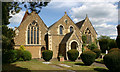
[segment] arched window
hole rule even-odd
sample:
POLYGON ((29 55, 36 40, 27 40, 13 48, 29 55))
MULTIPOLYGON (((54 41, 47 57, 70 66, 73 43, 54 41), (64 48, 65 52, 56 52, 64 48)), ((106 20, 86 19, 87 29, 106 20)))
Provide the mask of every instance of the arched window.
POLYGON ((60 29, 60 35, 63 35, 63 26, 61 24, 60 29))
POLYGON ((34 44, 36 44, 36 27, 34 27, 34 44))
POLYGON ((37 27, 37 44, 39 44, 39 27, 37 27))
POLYGON ((91 32, 88 27, 85 32, 86 38, 87 38, 86 43, 89 44, 92 42, 91 39, 91 32))
POLYGON ((39 44, 39 27, 36 21, 34 21, 28 26, 27 33, 27 44, 39 44))
POLYGON ((73 31, 73 27, 71 25, 70 30, 71 33, 73 31))
POLYGON ((27 38, 28 42, 27 40, 28 44, 30 44, 30 27, 28 27, 28 40, 27 38))
POLYGON ((31 29, 31 44, 33 44, 33 26, 31 29))

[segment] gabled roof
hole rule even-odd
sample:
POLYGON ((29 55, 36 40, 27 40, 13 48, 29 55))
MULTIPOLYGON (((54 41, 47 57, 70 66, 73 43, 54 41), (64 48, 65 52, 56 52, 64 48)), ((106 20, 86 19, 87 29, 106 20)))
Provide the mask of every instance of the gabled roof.
POLYGON ((76 22, 76 26, 80 29, 82 26, 85 20, 85 19, 81 21, 77 23, 76 22))
POLYGON ((60 44, 65 44, 69 39, 73 33, 73 31, 71 32, 66 34, 62 40, 60 44))
POLYGON ((29 14, 28 9, 25 13, 23 18, 21 22, 22 23, 26 18, 29 14))
POLYGON ((95 31, 96 35, 97 33, 95 29, 92 24, 87 15, 86 14, 86 18, 85 19, 81 21, 76 23, 75 25, 76 25, 80 30, 86 19, 87 21, 87 18, 95 31))
POLYGON ((55 25, 55 24, 65 16, 66 16, 75 24, 67 14, 66 11, 64 15, 64 16, 63 15, 60 19, 50 26, 49 27, 48 29, 53 28, 51 27, 55 25))

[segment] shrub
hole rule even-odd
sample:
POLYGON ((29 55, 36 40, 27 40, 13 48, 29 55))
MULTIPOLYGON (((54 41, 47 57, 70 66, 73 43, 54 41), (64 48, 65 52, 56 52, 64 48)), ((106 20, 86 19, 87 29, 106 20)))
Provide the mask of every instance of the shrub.
POLYGON ((15 50, 17 51, 17 61, 23 61, 22 55, 24 51, 19 49, 15 50))
POLYGON ((25 50, 25 51, 22 52, 22 56, 21 56, 24 61, 28 61, 31 60, 32 56, 30 52, 25 50))
POLYGON ((113 48, 108 51, 109 53, 115 51, 120 51, 120 49, 118 48, 113 48))
POLYGON ((120 50, 120 36, 117 36, 116 41, 118 47, 120 50))
POLYGON ((21 48, 19 49, 24 51, 25 49, 24 45, 22 45, 19 47, 21 48))
POLYGON ((79 53, 76 49, 72 49, 67 52, 68 58, 69 60, 74 61, 78 58, 79 54, 79 53))
POLYGON ((44 50, 42 53, 43 59, 46 61, 50 61, 51 60, 53 55, 53 51, 49 50, 44 50))
POLYGON ((10 50, 6 52, 3 54, 3 63, 11 63, 16 61, 17 57, 16 58, 17 54, 17 51, 15 50, 10 50))
POLYGON ((120 72, 120 52, 118 51, 113 51, 105 55, 103 59, 104 63, 109 70, 113 72, 120 72))
POLYGON ((91 43, 93 44, 88 45, 88 49, 92 50, 99 47, 96 46, 98 45, 91 43))
POLYGON ((96 55, 94 52, 90 51, 83 51, 85 52, 81 53, 81 56, 80 56, 85 65, 89 65, 88 66, 90 65, 95 61, 96 55))
POLYGON ((114 39, 110 39, 109 42, 109 50, 113 48, 117 48, 117 44, 115 40, 114 39))
POLYGON ((96 53, 96 59, 100 56, 101 52, 101 50, 97 48, 92 50, 92 51, 96 53))
POLYGON ((83 43, 86 43, 87 38, 86 35, 82 35, 82 39, 83 43))

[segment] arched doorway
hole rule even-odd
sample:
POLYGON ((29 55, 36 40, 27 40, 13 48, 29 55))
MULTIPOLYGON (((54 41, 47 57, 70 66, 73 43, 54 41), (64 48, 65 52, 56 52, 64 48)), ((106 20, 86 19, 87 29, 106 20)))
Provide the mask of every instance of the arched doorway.
POLYGON ((45 49, 45 47, 42 47, 41 50, 41 59, 42 57, 42 53, 45 49))
POLYGON ((78 45, 77 42, 73 41, 71 44, 71 49, 77 49, 78 45))

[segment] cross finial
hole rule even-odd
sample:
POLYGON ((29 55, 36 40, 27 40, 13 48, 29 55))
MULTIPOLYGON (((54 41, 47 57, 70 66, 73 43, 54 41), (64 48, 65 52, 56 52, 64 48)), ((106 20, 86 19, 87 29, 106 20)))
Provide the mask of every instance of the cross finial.
POLYGON ((67 13, 65 10, 65 15, 67 13))
POLYGON ((86 13, 86 19, 88 19, 88 15, 86 13))

